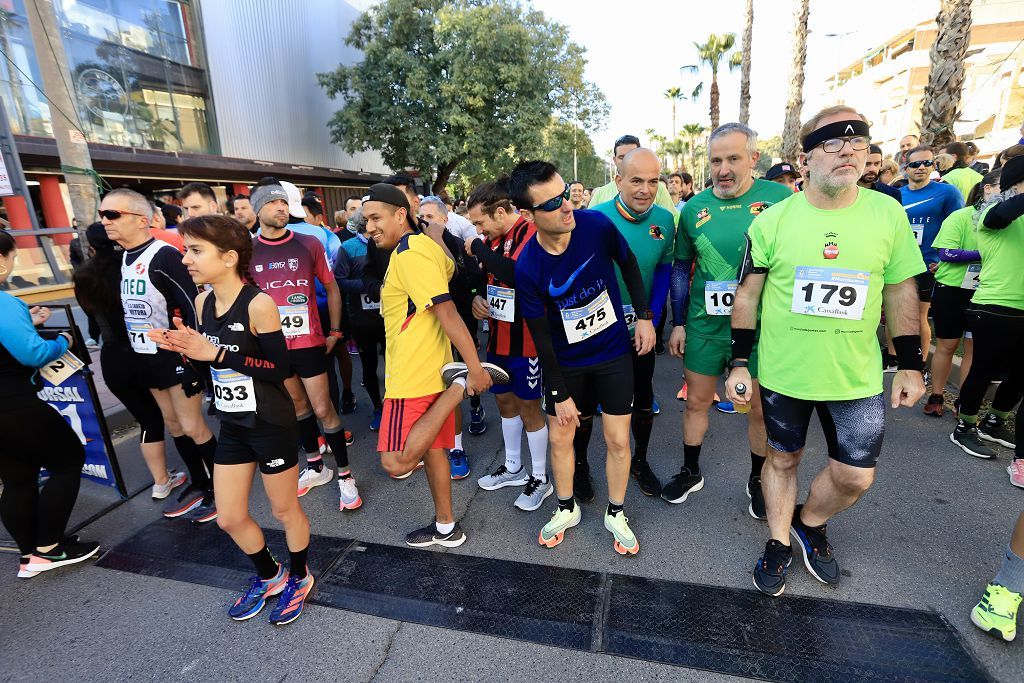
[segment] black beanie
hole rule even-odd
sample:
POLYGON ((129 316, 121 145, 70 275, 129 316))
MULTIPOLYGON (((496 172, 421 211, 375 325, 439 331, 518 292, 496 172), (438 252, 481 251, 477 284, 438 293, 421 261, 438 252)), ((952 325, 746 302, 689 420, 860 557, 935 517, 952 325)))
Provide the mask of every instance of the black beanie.
POLYGON ((1013 158, 1006 162, 1001 168, 1000 187, 1000 191, 1005 191, 1024 180, 1024 154, 1013 158))

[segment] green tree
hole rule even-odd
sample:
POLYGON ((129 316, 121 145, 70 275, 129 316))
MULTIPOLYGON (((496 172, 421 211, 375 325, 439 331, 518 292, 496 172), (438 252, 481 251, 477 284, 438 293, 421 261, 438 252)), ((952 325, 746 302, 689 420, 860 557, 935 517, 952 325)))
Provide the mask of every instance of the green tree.
MULTIPOLYGON (((720 120, 720 108, 719 104, 720 94, 718 83, 718 73, 722 60, 735 44, 735 34, 730 33, 726 34, 710 34, 704 44, 694 43, 700 64, 710 68, 712 76, 711 80, 709 112, 712 129, 717 128, 720 120)), ((728 64, 731 70, 740 64, 731 58, 728 64)), ((693 65, 682 68, 693 72, 697 72, 698 66, 693 65)))
POLYGON ((573 141, 573 177, 579 177, 580 133, 593 132, 603 127, 609 114, 609 106, 604 95, 596 85, 582 79, 582 75, 576 74, 573 81, 563 85, 563 89, 557 105, 560 120, 572 125, 573 141))
POLYGON ((760 157, 755 169, 755 173, 762 177, 773 164, 773 159, 782 159, 783 141, 781 135, 776 135, 772 137, 759 140, 757 145, 760 153, 760 157))
POLYGON ((570 40, 566 27, 513 0, 384 0, 356 18, 345 44, 362 51, 362 62, 316 76, 330 97, 345 101, 328 123, 333 141, 350 153, 371 149, 379 150, 387 164, 394 169, 414 168, 434 179, 433 192, 444 188, 453 172, 468 159, 485 159, 490 164, 521 156, 520 150, 537 149, 551 115, 573 105, 567 90, 580 87, 593 101, 601 97, 596 87, 583 88, 584 49, 570 40))
POLYGON ((664 94, 665 97, 670 100, 672 108, 672 138, 676 138, 676 124, 677 102, 681 100, 685 97, 680 87, 671 87, 666 90, 664 94))

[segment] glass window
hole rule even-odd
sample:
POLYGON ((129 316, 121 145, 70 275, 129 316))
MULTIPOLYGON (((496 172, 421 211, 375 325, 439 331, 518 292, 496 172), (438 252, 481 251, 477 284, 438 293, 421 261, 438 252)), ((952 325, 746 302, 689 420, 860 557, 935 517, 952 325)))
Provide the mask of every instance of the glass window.
POLYGON ((13 272, 6 281, 0 284, 0 289, 12 290, 41 285, 49 285, 58 283, 39 243, 39 237, 30 235, 22 236, 17 236, 18 230, 12 230, 11 234, 16 236, 17 250, 17 255, 13 272))

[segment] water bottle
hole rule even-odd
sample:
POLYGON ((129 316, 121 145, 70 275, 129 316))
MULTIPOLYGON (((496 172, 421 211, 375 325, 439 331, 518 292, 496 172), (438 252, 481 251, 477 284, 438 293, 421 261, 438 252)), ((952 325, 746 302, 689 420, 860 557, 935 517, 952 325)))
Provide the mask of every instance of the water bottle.
MULTIPOLYGON (((734 407, 737 413, 744 414, 748 413, 750 409, 750 404, 748 402, 744 404, 736 403, 734 407)), ((738 395, 744 396, 747 392, 747 387, 742 382, 735 385, 735 390, 738 395)))

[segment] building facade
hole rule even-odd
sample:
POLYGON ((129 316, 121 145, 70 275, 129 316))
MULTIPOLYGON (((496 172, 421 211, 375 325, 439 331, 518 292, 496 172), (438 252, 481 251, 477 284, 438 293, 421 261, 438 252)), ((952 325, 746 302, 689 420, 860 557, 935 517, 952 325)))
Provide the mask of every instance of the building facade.
POLYGON ((77 106, 74 112, 60 112, 46 99, 27 16, 25 0, 0 0, 0 92, 42 232, 35 232, 23 197, 4 197, 0 215, 19 235, 19 261, 25 273, 12 287, 58 289, 68 284, 70 272, 71 211, 63 181, 52 124, 54 115, 68 117, 87 139, 94 167, 109 187, 128 186, 158 195, 174 192, 189 180, 207 181, 223 201, 263 176, 273 175, 321 193, 329 212, 389 171, 374 151, 350 155, 331 143, 326 123, 341 104, 328 100, 316 80, 316 74, 359 59, 359 53, 343 45, 358 8, 338 0, 52 0, 77 106))
MULTIPOLYGON (((1024 120, 1024 50, 1020 47, 1024 36, 1024 0, 976 0, 973 5, 971 38, 965 62, 966 76, 961 103, 962 114, 953 128, 960 141, 975 141, 985 160, 1021 138, 1019 130, 1024 120)), ((888 154, 897 153, 900 138, 908 134, 918 134, 923 100, 930 69, 929 51, 937 36, 936 22, 931 20, 899 32, 883 44, 871 48, 860 58, 842 68, 825 82, 829 101, 850 104, 866 115, 871 122, 873 139, 888 154)))

